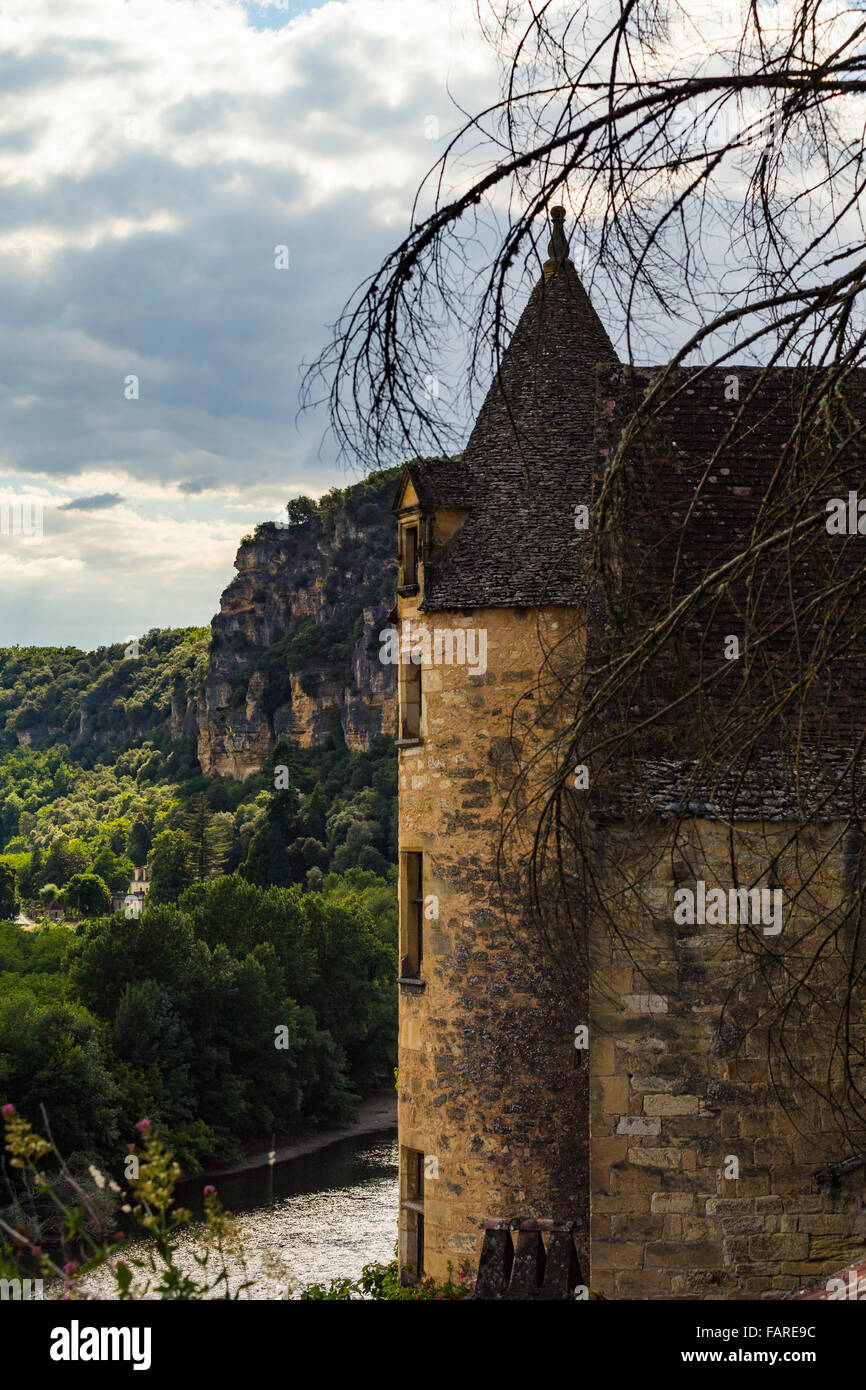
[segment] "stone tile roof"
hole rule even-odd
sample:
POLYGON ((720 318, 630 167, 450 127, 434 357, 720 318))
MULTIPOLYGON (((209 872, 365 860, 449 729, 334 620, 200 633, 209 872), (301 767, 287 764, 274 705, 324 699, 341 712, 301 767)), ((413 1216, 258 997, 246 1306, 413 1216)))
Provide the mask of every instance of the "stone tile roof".
POLYGON ((473 511, 435 568, 425 570, 425 610, 574 603, 577 555, 581 537, 574 531, 574 504, 591 504, 596 364, 617 362, 613 347, 569 259, 547 261, 544 276, 534 288, 473 429, 459 468, 449 469, 419 465, 412 477, 422 494, 447 498, 440 505, 460 506, 471 488, 473 511))
POLYGON ((422 508, 472 510, 475 505, 477 496, 472 473, 464 458, 433 458, 415 460, 405 466, 399 489, 394 502, 394 510, 398 509, 403 482, 408 475, 419 498, 422 508))
MULTIPOLYGON (((753 539, 763 543, 747 577, 723 573, 682 631, 678 653, 683 673, 695 673, 698 660, 709 677, 747 669, 725 659, 725 640, 730 633, 756 639, 748 676, 750 687, 780 690, 797 672, 798 653, 820 642, 826 616, 824 604, 811 614, 807 601, 838 580, 850 578, 863 561, 862 539, 827 535, 826 503, 863 476, 864 441, 842 442, 861 413, 866 420, 866 372, 854 375, 826 435, 824 417, 809 421, 804 433, 805 456, 787 459, 785 451, 814 377, 796 370, 731 369, 681 371, 651 420, 633 437, 619 473, 607 544, 628 622, 637 629, 746 550, 753 539), (804 527, 793 551, 772 539, 797 523, 804 527), (734 373, 738 379, 740 401, 726 400, 726 384, 734 373), (752 634, 748 631, 750 604, 759 617, 752 634), (816 477, 823 478, 817 493, 811 490, 816 477)), ((662 369, 616 369, 598 372, 596 488, 605 477, 636 403, 658 379, 662 369)), ((821 673, 823 704, 833 704, 837 722, 853 734, 861 729, 866 696, 866 647, 854 614, 844 659, 827 663, 821 673)))
MULTIPOLYGON (((764 541, 796 522, 809 520, 793 553, 780 543, 767 544, 745 574, 726 576, 713 585, 647 667, 646 684, 628 689, 628 701, 641 719, 700 680, 700 720, 689 705, 670 715, 634 771, 633 797, 663 813, 704 807, 725 818, 782 820, 805 808, 822 820, 850 813, 852 783, 862 781, 864 757, 851 755, 863 735, 866 704, 866 634, 860 631, 862 612, 820 597, 836 582, 850 580, 864 560, 863 538, 827 535, 825 503, 863 478, 863 441, 848 438, 859 417, 866 419, 866 373, 851 376, 833 421, 822 414, 804 430, 805 458, 786 458, 786 448, 816 376, 786 369, 728 368, 680 371, 652 418, 637 431, 618 466, 605 544, 625 635, 648 631, 662 613, 748 547, 752 537, 764 541), (759 747, 732 732, 745 721, 751 731, 769 708, 776 708, 759 747), (743 650, 740 660, 725 660, 726 637, 738 634, 743 650), (739 400, 728 399, 731 377, 736 376, 739 400)), ((640 399, 657 384, 662 370, 618 367, 598 370, 596 489, 607 479, 626 425, 640 399)), ((601 604, 592 607, 590 651, 602 660, 618 640, 601 604)))
MULTIPOLYGON (((574 507, 596 497, 637 403, 657 384, 662 368, 632 369, 620 363, 570 261, 563 256, 548 263, 528 302, 460 462, 421 461, 408 469, 425 506, 465 506, 471 513, 435 565, 425 567, 425 610, 589 603, 589 660, 605 658, 612 630, 589 559, 588 534, 574 531, 574 507)), ((617 575, 626 625, 636 632, 663 609, 671 591, 681 596, 746 546, 757 525, 762 536, 806 513, 813 515, 865 474, 862 442, 841 449, 836 470, 839 491, 808 497, 809 469, 825 463, 833 438, 813 422, 805 461, 785 462, 785 449, 814 374, 783 369, 729 368, 681 370, 668 386, 652 420, 634 436, 617 477, 616 502, 604 543, 617 575)), ((796 729, 776 720, 774 740, 749 769, 737 768, 724 784, 720 769, 695 775, 695 754, 676 732, 644 748, 637 782, 656 811, 672 811, 678 802, 716 803, 719 814, 736 803, 740 819, 787 816, 795 783, 812 806, 834 784, 861 734, 866 698, 866 639, 853 612, 828 661, 821 664, 808 701, 792 700, 796 729), (794 746, 800 750, 798 767, 781 766, 794 746)), ((799 648, 819 640, 826 604, 810 624, 800 617, 807 596, 861 562, 861 539, 830 537, 819 515, 791 568, 781 547, 770 548, 749 580, 761 590, 760 656, 747 675, 755 700, 786 692, 796 674, 799 648), (773 633, 763 615, 777 611, 784 620, 773 633)), ((717 676, 722 697, 747 664, 725 662, 725 638, 743 630, 748 587, 739 580, 712 593, 678 638, 650 699, 675 697, 698 671, 717 676)), ((853 373, 840 399, 840 424, 866 417, 866 372, 853 373)), ((835 795, 825 812, 838 814, 835 795)))

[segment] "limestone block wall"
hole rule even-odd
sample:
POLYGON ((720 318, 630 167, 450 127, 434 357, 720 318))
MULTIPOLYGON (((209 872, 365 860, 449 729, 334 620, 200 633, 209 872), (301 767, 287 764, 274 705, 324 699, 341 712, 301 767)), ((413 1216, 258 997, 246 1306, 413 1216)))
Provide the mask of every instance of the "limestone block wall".
MULTIPOLYGON (((591 1281, 606 1297, 652 1299, 750 1299, 776 1297, 832 1274, 863 1251, 866 1240, 866 1188, 862 1167, 831 1187, 816 1180, 815 1171, 852 1153, 839 1133, 829 1106, 811 1093, 807 1081, 839 1073, 833 1055, 836 1016, 820 1007, 793 1016, 792 1068, 782 1068, 777 1078, 791 1113, 781 1106, 768 1068, 767 983, 746 962, 733 925, 674 924, 674 890, 701 877, 709 884, 729 886, 731 874, 726 827, 708 820, 693 823, 682 844, 683 854, 638 854, 633 833, 608 826, 596 849, 609 865, 629 863, 645 875, 639 895, 622 892, 618 906, 621 933, 599 923, 593 929, 590 1069, 591 1281), (739 1177, 730 1178, 730 1157, 737 1158, 739 1177), (730 1005, 720 1031, 724 1000, 730 1005)), ((823 911, 842 896, 844 867, 831 825, 796 862, 782 851, 791 827, 752 825, 738 829, 738 862, 754 883, 773 862, 787 899, 780 940, 793 957, 806 961, 828 923, 823 911)), ((832 983, 839 959, 828 953, 823 982, 832 983)), ((756 953, 763 949, 760 926, 749 940, 756 953)))
MULTIPOLYGON (((514 752, 511 716, 520 696, 535 687, 544 644, 574 629, 574 611, 477 610, 469 614, 420 613, 404 601, 400 611, 433 629, 448 626, 482 629, 487 633, 487 671, 475 674, 466 666, 427 663, 422 670, 421 742, 399 749, 400 850, 424 853, 424 896, 438 898, 438 918, 424 921, 423 988, 401 986, 399 1054, 399 1123, 401 1147, 435 1158, 439 1176, 424 1181, 425 1269, 443 1278, 448 1262, 476 1261, 481 1246, 481 1218, 531 1216, 588 1221, 588 1067, 574 1046, 577 1005, 555 978, 539 943, 504 911, 496 887, 495 861, 500 829, 502 770, 514 752)), ((404 1210, 401 1226, 402 1256, 406 1259, 411 1218, 404 1210)))

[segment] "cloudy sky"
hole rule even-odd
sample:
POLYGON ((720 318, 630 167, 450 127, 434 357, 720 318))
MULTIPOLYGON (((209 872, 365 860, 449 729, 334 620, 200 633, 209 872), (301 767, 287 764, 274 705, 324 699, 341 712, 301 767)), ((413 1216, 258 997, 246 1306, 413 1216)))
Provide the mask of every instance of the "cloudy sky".
POLYGON ((209 622, 229 578, 239 538, 301 491, 316 494, 351 480, 335 463, 322 412, 297 418, 301 363, 317 356, 347 296, 406 232, 413 193, 459 118, 454 101, 472 110, 496 95, 494 56, 475 29, 474 0, 269 0, 72 0, 6 0, 0 18, 0 292, 5 330, 0 337, 0 643, 99 645, 159 627, 209 622), (275 267, 275 247, 288 247, 288 269, 275 267))

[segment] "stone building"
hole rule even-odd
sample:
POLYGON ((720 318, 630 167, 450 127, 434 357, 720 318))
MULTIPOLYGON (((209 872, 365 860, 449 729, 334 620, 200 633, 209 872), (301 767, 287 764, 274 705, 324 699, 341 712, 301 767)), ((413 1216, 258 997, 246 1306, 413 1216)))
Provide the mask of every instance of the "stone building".
MULTIPOLYGON (((571 905, 543 883, 527 893, 515 845, 527 847, 550 781, 550 755, 574 697, 573 674, 605 640, 587 566, 585 515, 616 452, 628 405, 654 378, 622 367, 568 256, 561 210, 555 210, 550 252, 460 461, 434 460, 407 466, 395 501, 400 543, 397 627, 399 632, 400 968, 399 1100, 401 1261, 440 1278, 465 1260, 476 1269, 487 1224, 573 1223, 582 1281, 608 1298, 752 1298, 785 1296, 862 1255, 866 1230, 866 1167, 841 1140, 831 1107, 810 1083, 833 1058, 833 1030, 801 1017, 803 1065, 778 1081, 758 1022, 760 988, 742 985, 740 936, 717 925, 677 923, 672 906, 678 885, 725 883, 732 836, 756 884, 803 869, 789 863, 785 794, 767 793, 767 778, 745 779, 733 816, 713 813, 709 800, 685 800, 683 765, 649 748, 605 808, 599 799, 582 863, 609 892, 621 931, 587 923, 576 968, 557 969, 556 945, 571 905), (612 805, 626 794, 644 802, 641 843, 612 805), (665 819, 689 804, 671 855, 665 819), (734 1039, 721 1026, 733 992, 734 1039), (514 764, 530 769, 515 792, 514 764)), ((667 517, 685 512, 725 425, 727 378, 696 373, 656 425, 651 459, 632 449, 638 499, 621 531, 641 526, 662 497, 667 517)), ((763 425, 710 480, 715 488, 690 555, 731 546, 753 523, 789 398, 784 372, 757 403, 763 425)), ((850 851, 834 835, 832 806, 810 838, 810 898, 833 909, 850 877, 850 851)), ((848 746, 863 683, 849 679, 850 702, 838 701, 834 746, 848 746)), ((621 586, 646 549, 670 563, 645 532, 613 557, 621 586)), ((720 635, 731 630, 731 615, 713 610, 720 635)), ((634 604, 650 582, 638 565, 634 604)), ((813 925, 804 916, 797 929, 805 942, 813 925)))
POLYGON ((111 899, 111 908, 112 912, 124 910, 128 916, 139 916, 144 907, 146 898, 151 886, 152 872, 152 865, 134 866, 133 875, 126 893, 113 893, 111 899))

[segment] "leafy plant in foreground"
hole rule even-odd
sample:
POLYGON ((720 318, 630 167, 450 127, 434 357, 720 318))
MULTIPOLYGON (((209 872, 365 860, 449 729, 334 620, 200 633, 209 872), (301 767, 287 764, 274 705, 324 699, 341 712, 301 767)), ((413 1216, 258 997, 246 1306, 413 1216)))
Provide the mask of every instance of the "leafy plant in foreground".
MULTIPOLYGON (((98 1188, 114 1191, 134 1231, 128 1234, 118 1232, 107 1242, 102 1235, 103 1217, 74 1178, 53 1142, 40 1136, 10 1103, 2 1107, 6 1149, 11 1166, 28 1174, 36 1192, 50 1199, 64 1220, 60 1260, 28 1242, 21 1232, 0 1219, 0 1229, 9 1239, 0 1249, 0 1275, 16 1277, 35 1259, 39 1273, 61 1300, 84 1300, 95 1296, 87 1287, 87 1276, 111 1261, 116 1295, 121 1301, 154 1298, 173 1300, 238 1299, 254 1283, 247 1275, 239 1222, 223 1209, 213 1185, 204 1187, 204 1220, 195 1257, 202 1278, 192 1279, 176 1263, 177 1237, 191 1220, 190 1210, 174 1205, 174 1190, 181 1171, 171 1152, 166 1149, 149 1119, 141 1119, 136 1126, 141 1136, 141 1154, 132 1143, 129 1147, 137 1175, 130 1179, 130 1195, 93 1167, 90 1172, 98 1188), (81 1202, 77 1207, 66 1206, 41 1165, 51 1153, 81 1202), (144 1257, 130 1256, 127 1250, 133 1235, 150 1237, 144 1257), (229 1257, 239 1262, 243 1273, 240 1282, 230 1278, 226 1265, 229 1257)), ((278 1273, 287 1298, 291 1290, 281 1266, 278 1273)))

